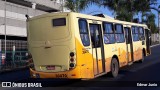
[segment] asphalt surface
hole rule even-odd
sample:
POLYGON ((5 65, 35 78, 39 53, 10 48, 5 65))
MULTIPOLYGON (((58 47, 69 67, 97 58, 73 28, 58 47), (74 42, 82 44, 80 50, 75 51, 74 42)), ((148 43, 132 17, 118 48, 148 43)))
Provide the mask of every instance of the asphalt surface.
POLYGON ((0 81, 4 81, 19 82, 23 83, 26 82, 26 83, 30 82, 42 83, 42 85, 44 88, 0 88, 0 90, 22 90, 20 89, 29 90, 33 90, 31 89, 38 90, 46 89, 49 90, 76 90, 81 90, 85 89, 90 90, 103 90, 105 89, 112 90, 110 89, 119 90, 160 90, 160 45, 156 46, 151 48, 152 52, 152 53, 150 56, 146 57, 144 62, 143 63, 139 63, 137 62, 133 64, 130 66, 128 66, 121 68, 118 76, 119 77, 113 78, 108 74, 94 79, 85 81, 77 80, 56 79, 30 79, 29 76, 29 71, 30 70, 26 69, 19 71, 9 72, 0 74, 0 81), (148 85, 149 83, 155 86, 137 86, 137 84, 146 84, 148 85), (45 87, 43 86, 48 86, 50 87, 45 87))

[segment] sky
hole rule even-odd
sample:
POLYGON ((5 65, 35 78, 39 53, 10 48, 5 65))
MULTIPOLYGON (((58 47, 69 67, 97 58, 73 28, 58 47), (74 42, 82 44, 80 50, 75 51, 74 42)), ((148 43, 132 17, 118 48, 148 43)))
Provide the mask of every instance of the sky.
MULTIPOLYGON (((104 7, 100 7, 96 5, 92 4, 94 5, 91 5, 87 8, 81 12, 81 13, 93 15, 94 14, 102 13, 111 17, 114 17, 113 12, 114 11, 110 11, 108 8, 104 7)), ((151 10, 154 15, 155 13, 156 18, 155 19, 156 24, 158 27, 158 12, 154 10, 151 10)), ((158 3, 156 7, 158 8, 158 5, 160 5, 160 0, 157 0, 157 4, 158 3)))

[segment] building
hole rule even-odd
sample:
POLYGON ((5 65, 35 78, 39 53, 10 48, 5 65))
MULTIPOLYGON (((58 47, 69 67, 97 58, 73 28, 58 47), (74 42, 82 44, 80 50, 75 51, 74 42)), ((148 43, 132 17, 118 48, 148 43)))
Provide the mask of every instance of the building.
POLYGON ((25 16, 26 14, 30 16, 31 17, 46 13, 53 12, 58 12, 63 10, 64 8, 62 7, 64 3, 63 4, 64 0, 59 0, 0 0, 0 54, 5 53, 6 50, 6 53, 12 51, 27 51, 27 43, 26 22, 26 18, 25 16), (6 43, 5 41, 6 38, 6 43), (6 44, 6 49, 5 47, 6 44))

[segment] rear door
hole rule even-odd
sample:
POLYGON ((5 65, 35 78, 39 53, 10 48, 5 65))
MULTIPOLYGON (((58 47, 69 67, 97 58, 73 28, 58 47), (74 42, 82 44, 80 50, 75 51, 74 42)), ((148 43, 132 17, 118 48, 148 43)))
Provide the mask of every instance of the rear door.
POLYGON ((151 41, 151 35, 148 29, 145 29, 146 42, 146 47, 147 53, 151 54, 149 53, 151 53, 150 49, 151 41))
POLYGON ((134 62, 133 61, 133 45, 132 38, 131 29, 129 27, 125 27, 125 36, 126 40, 127 52, 127 57, 128 63, 134 62))
POLYGON ((90 29, 90 31, 92 46, 93 58, 94 62, 93 60, 94 64, 94 75, 97 75, 101 73, 105 72, 105 64, 104 53, 104 49, 102 36, 101 25, 97 24, 91 24, 89 25, 90 29))
POLYGON ((134 61, 138 61, 138 60, 142 59, 142 41, 140 40, 139 27, 137 26, 132 26, 132 31, 133 45, 133 53, 134 61))

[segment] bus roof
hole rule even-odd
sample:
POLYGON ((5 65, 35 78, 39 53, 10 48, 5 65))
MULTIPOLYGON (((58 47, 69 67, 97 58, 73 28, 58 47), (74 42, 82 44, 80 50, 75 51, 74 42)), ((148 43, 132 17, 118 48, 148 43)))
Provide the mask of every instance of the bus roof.
POLYGON ((133 25, 131 26, 137 25, 135 26, 140 26, 144 27, 148 29, 147 25, 146 24, 142 24, 130 22, 118 20, 113 18, 108 17, 110 16, 105 15, 105 17, 101 17, 95 16, 84 14, 72 12, 57 12, 59 13, 55 12, 57 13, 50 13, 44 14, 30 18, 29 17, 29 21, 32 20, 45 17, 49 16, 58 15, 69 15, 69 14, 75 17, 80 18, 84 18, 93 20, 104 21, 108 22, 117 23, 128 25, 133 25))

